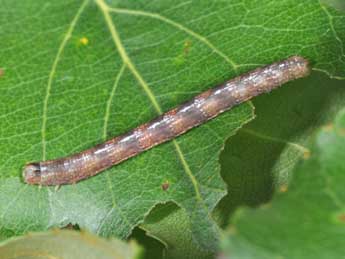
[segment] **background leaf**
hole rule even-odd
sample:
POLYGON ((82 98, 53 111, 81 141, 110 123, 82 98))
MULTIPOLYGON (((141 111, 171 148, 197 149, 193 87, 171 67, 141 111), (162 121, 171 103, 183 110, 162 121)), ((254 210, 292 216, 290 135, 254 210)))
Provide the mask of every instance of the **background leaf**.
POLYGON ((345 171, 343 160, 345 141, 345 110, 341 109, 334 121, 319 129, 315 137, 310 158, 304 161, 296 168, 293 179, 289 187, 276 195, 272 202, 257 209, 248 209, 237 212, 233 220, 234 224, 229 229, 229 234, 223 244, 226 254, 232 258, 275 258, 279 257, 300 258, 344 258, 344 204, 345 198, 343 194, 344 171, 345 171))
POLYGON ((10 240, 0 244, 0 259, 17 258, 53 258, 76 259, 80 258, 85 259, 95 259, 99 258, 106 259, 128 259, 141 258, 142 252, 141 248, 133 241, 129 243, 114 239, 110 240, 106 240, 90 234, 86 232, 81 232, 66 230, 61 231, 57 230, 40 233, 34 233, 19 237, 10 239, 10 240))
POLYGON ((256 206, 270 200, 275 190, 284 189, 288 186, 296 164, 301 159, 307 159, 311 154, 309 144, 310 138, 319 127, 334 118, 336 112, 345 105, 345 92, 344 81, 330 80, 325 76, 314 72, 309 78, 297 81, 268 96, 260 96, 253 101, 256 108, 257 118, 245 127, 233 138, 229 139, 221 157, 222 167, 222 175, 228 186, 228 194, 217 207, 216 213, 222 226, 227 225, 229 217, 238 207, 243 205, 256 206))
MULTIPOLYGON (((165 247, 162 253, 165 258, 212 258, 215 253, 212 251, 205 251, 199 248, 193 241, 193 235, 192 230, 190 227, 188 216, 185 211, 174 204, 170 203, 163 206, 161 205, 154 208, 141 226, 145 230, 147 235, 157 239, 163 243, 165 247)), ((157 251, 152 247, 150 251, 157 251)))
POLYGON ((252 68, 296 54, 309 58, 316 70, 321 70, 335 77, 343 77, 345 28, 344 17, 316 1, 309 0, 302 3, 296 0, 272 1, 218 1, 210 5, 209 1, 184 2, 170 1, 151 2, 134 1, 61 1, 57 2, 35 1, 20 2, 1 0, 3 12, 0 18, 0 51, 3 74, 0 80, 0 193, 0 236, 7 237, 20 234, 29 230, 40 230, 72 223, 104 236, 115 235, 127 237, 157 203, 174 202, 186 212, 192 238, 203 249, 214 251, 217 245, 218 228, 210 215, 217 203, 225 194, 225 186, 219 175, 218 156, 225 140, 253 117, 251 104, 244 104, 173 142, 161 146, 89 180, 73 186, 64 186, 56 193, 53 188, 39 188, 22 184, 20 176, 22 166, 29 161, 54 158, 82 150, 102 141, 106 138, 120 134, 156 116, 159 112, 167 110, 205 89, 252 68), (170 187, 166 192, 162 190, 161 185, 168 182, 170 187))

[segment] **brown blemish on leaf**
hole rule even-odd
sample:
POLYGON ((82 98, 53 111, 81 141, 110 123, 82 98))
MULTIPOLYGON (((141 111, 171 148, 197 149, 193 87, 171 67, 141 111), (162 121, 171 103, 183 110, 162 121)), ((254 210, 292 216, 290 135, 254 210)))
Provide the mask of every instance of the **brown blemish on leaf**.
POLYGON ((339 222, 344 223, 345 223, 345 213, 342 213, 338 215, 338 218, 339 222))
POLYGON ((0 78, 4 75, 4 71, 1 67, 0 70, 0 78))
POLYGON ((170 185, 168 181, 164 182, 161 186, 162 190, 164 191, 169 190, 167 189, 171 186, 170 185))

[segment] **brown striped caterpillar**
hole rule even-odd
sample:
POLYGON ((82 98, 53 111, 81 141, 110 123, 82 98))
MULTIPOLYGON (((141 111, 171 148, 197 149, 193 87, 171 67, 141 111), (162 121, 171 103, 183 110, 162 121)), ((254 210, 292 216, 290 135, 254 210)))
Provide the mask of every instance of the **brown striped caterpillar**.
POLYGON ((32 163, 27 164, 24 169, 23 174, 26 183, 30 184, 49 185, 58 185, 75 183, 97 174, 110 167, 139 154, 157 145, 170 140, 203 123, 213 118, 232 107, 250 99, 264 92, 268 92, 291 80, 307 76, 310 72, 308 61, 302 57, 294 56, 285 60, 278 62, 272 64, 237 77, 218 86, 210 89, 198 95, 189 101, 161 115, 157 118, 126 133, 82 152, 58 159, 32 163))

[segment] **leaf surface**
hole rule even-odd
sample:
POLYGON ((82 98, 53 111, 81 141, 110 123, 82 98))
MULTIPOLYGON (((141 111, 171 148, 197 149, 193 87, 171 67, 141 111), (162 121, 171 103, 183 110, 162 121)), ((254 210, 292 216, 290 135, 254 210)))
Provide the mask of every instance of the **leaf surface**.
POLYGON ((227 191, 219 173, 218 156, 226 139, 253 117, 252 105, 244 104, 172 142, 160 146, 77 185, 64 186, 59 190, 25 185, 21 179, 21 169, 26 162, 56 158, 80 151, 113 136, 120 134, 147 121, 204 90, 249 69, 297 54, 307 57, 315 68, 336 77, 343 77, 345 28, 344 17, 316 1, 301 2, 296 0, 264 1, 259 5, 252 1, 219 1, 210 5, 209 1, 120 1, 28 1, 24 2, 1 0, 3 13, 0 17, 0 50, 2 75, 0 79, 0 235, 6 237, 20 234, 29 230, 40 230, 72 223, 101 235, 127 237, 157 203, 174 202, 186 212, 194 242, 204 249, 216 250, 219 230, 210 214, 227 191), (163 190, 162 185, 169 183, 169 190, 163 190))

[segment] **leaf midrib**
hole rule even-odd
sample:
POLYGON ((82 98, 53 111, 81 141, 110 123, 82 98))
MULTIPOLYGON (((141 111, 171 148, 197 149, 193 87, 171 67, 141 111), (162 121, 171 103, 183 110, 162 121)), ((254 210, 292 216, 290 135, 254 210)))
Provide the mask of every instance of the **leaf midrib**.
MULTIPOLYGON (((100 8, 104 16, 107 25, 109 29, 114 42, 117 49, 123 61, 138 81, 141 86, 147 95, 155 109, 158 114, 162 114, 163 112, 161 108, 149 86, 146 82, 142 77, 131 60, 127 54, 125 49, 122 43, 119 35, 109 13, 109 7, 101 0, 96 0, 96 2, 100 8)), ((196 196, 197 200, 203 204, 206 208, 204 201, 199 190, 198 183, 189 166, 179 145, 176 140, 172 140, 175 148, 184 170, 187 175, 190 179, 192 183, 196 196)))

